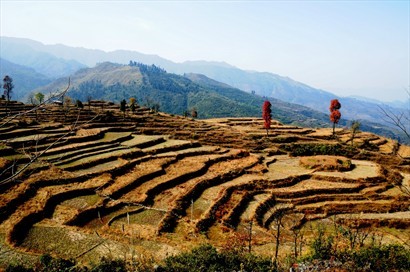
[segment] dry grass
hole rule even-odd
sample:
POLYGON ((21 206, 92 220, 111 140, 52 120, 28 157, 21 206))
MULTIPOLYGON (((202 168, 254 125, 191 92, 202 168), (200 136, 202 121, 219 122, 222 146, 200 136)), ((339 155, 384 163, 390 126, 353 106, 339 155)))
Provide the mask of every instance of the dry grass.
POLYGON ((309 180, 304 180, 298 183, 293 186, 283 188, 275 189, 273 190, 274 194, 276 192, 285 193, 283 192, 292 193, 296 193, 294 192, 302 193, 305 191, 309 190, 326 189, 343 189, 356 188, 360 186, 360 184, 354 183, 335 182, 331 181, 316 180, 312 179, 307 179, 309 180))
POLYGON ((401 145, 398 152, 398 155, 404 158, 410 158, 410 146, 405 145, 401 145))
POLYGON ((306 168, 300 165, 300 160, 296 157, 290 157, 286 155, 276 156, 277 160, 273 163, 268 166, 268 172, 263 175, 268 178, 275 179, 287 178, 287 177, 300 175, 313 173, 314 170, 306 168))
POLYGON ((301 157, 300 159, 300 163, 301 165, 310 169, 313 169, 321 171, 347 171, 351 169, 352 168, 352 164, 351 160, 344 157, 338 156, 311 156, 309 157, 301 157))
MULTIPOLYGON (((287 208, 283 239, 283 256, 291 249, 291 234, 288 227, 306 215, 306 219, 326 218, 320 222, 330 222, 325 216, 334 212, 360 214, 363 220, 408 222, 408 197, 396 187, 390 188, 386 178, 380 171, 382 160, 384 169, 397 169, 395 162, 400 159, 393 156, 394 142, 368 133, 358 133, 353 145, 358 147, 366 141, 376 146, 376 151, 360 150, 360 160, 336 156, 288 157, 281 144, 291 140, 299 144, 307 143, 342 144, 349 141, 350 131, 338 128, 336 138, 332 138, 332 129, 307 129, 274 123, 270 137, 266 137, 261 118, 230 118, 202 121, 161 114, 142 113, 134 121, 132 117, 122 118, 109 124, 99 123, 93 128, 78 130, 71 140, 88 142, 63 144, 50 150, 57 157, 72 152, 88 156, 84 158, 68 157, 73 160, 62 167, 75 166, 72 171, 64 171, 50 164, 50 169, 36 174, 29 173, 0 196, 0 208, 12 204, 17 210, 10 209, 0 228, 6 234, 19 222, 31 214, 49 209, 50 218, 39 218, 40 223, 27 225, 28 235, 23 238, 22 250, 41 253, 49 252, 62 257, 75 257, 99 243, 103 243, 79 258, 86 262, 104 256, 115 257, 129 255, 132 249, 142 249, 160 257, 190 248, 201 243, 210 243, 220 246, 232 242, 236 234, 246 232, 246 221, 255 217, 255 213, 268 223, 275 209, 287 208), (175 227, 171 232, 156 236, 160 225, 171 209, 177 212, 175 227), (81 189, 84 196, 71 195, 68 199, 56 200, 55 207, 46 207, 47 201, 54 195, 81 189), (200 220, 213 215, 217 216, 204 233, 198 233, 195 228, 200 220), (86 215, 84 226, 68 227, 63 223, 86 215), (272 193, 276 195, 275 203, 267 203, 267 212, 258 210, 272 193), (232 219, 239 219, 236 231, 222 224, 232 219), (147 209, 136 212, 139 203, 168 211, 147 209), (102 149, 115 142, 121 150, 102 149), (47 184, 47 181, 65 180, 67 184, 47 184), (142 149, 130 149, 143 144, 150 147, 142 149), (137 135, 140 130, 155 135, 137 135), (196 199, 191 207, 189 200, 192 195, 196 199), (94 146, 99 147, 98 153, 92 154, 94 146), (130 225, 125 212, 132 209, 129 216, 130 225), (201 146, 192 141, 195 136, 201 146), (223 157, 220 162, 211 161, 223 157), (248 151, 259 153, 249 155, 248 151), (383 160, 375 158, 383 155, 383 160), (207 162, 210 167, 203 168, 207 162), (107 195, 117 199, 110 200, 107 195), (94 189, 100 196, 93 194, 94 189), (191 172, 192 176, 184 177, 191 172)), ((254 223, 254 251, 266 255, 271 254, 274 246, 271 230, 254 223)), ((53 122, 50 133, 43 131, 42 135, 52 138, 65 128, 53 122)), ((398 153, 403 157, 410 157, 410 147, 401 146, 398 153)), ((36 136, 32 134, 9 144, 14 147, 36 136)), ((403 186, 409 186, 410 176, 403 172, 403 186)), ((3 155, 0 159, 0 170, 9 163, 3 155)), ((302 229, 307 232, 316 222, 308 222, 302 229)))
POLYGON ((157 140, 163 138, 167 137, 165 136, 160 136, 142 135, 133 135, 133 138, 129 140, 122 142, 121 145, 128 146, 134 146, 146 143, 157 140))
POLYGON ((369 161, 356 160, 352 160, 352 165, 354 165, 354 167, 351 171, 337 172, 330 172, 322 171, 324 172, 319 171, 315 172, 315 175, 325 176, 337 178, 358 179, 372 178, 380 176, 380 165, 376 163, 369 161))
MULTIPOLYGON (((141 163, 135 166, 135 168, 130 172, 120 177, 114 181, 114 183, 102 191, 102 194, 110 195, 133 182, 137 182, 139 178, 162 170, 164 165, 170 162, 174 158, 157 158, 141 163)), ((148 183, 137 184, 139 186, 135 189, 126 193, 123 197, 123 199, 128 201, 141 203, 145 201, 146 197, 146 191, 153 186, 153 179, 148 183)))
POLYGON ((102 131, 102 129, 100 128, 95 128, 93 129, 80 129, 76 131, 76 136, 89 136, 94 135, 92 136, 99 135, 102 131))
POLYGON ((0 156, 0 170, 2 170, 9 166, 11 163, 10 161, 4 158, 1 158, 0 156))

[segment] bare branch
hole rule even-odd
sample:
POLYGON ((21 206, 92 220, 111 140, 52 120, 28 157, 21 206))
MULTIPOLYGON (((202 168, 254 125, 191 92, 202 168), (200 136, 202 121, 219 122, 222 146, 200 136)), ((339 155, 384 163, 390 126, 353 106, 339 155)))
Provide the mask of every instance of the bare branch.
POLYGON ((73 131, 76 129, 80 128, 85 125, 92 121, 99 116, 98 114, 91 119, 89 120, 85 123, 77 127, 78 120, 80 115, 78 113, 77 118, 77 119, 74 124, 70 129, 69 131, 64 134, 52 143, 45 149, 41 152, 34 155, 31 159, 31 160, 15 173, 11 176, 2 181, 0 181, 0 185, 5 184, 12 181, 26 169, 32 164, 39 158, 47 152, 52 147, 63 139, 73 131))
POLYGON ((2 119, 7 119, 8 117, 8 120, 3 122, 4 123, 0 124, 0 128, 6 125, 12 121, 13 120, 19 117, 35 111, 41 108, 44 108, 42 107, 56 98, 60 98, 64 96, 67 91, 69 90, 70 84, 70 77, 68 80, 68 85, 66 89, 63 92, 54 94, 49 97, 49 98, 31 109, 30 110, 15 114, 15 115, 10 116, 6 116, 2 119))
POLYGON ((382 120, 386 121, 385 122, 394 126, 401 130, 410 140, 410 133, 407 128, 405 122, 409 120, 409 117, 404 114, 404 112, 398 113, 397 114, 387 109, 387 110, 380 106, 378 106, 380 110, 386 118, 382 120), (405 121, 402 120, 404 119, 405 121))

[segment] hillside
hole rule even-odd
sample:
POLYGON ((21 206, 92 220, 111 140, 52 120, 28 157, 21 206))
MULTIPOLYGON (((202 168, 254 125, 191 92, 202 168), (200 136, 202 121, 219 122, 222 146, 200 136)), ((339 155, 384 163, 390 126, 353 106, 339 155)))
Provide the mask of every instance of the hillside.
POLYGON ((210 78, 248 92, 254 91, 261 96, 276 98, 286 102, 302 105, 324 113, 328 113, 329 101, 332 99, 339 99, 344 110, 343 117, 349 120, 359 120, 363 123, 367 122, 388 125, 384 120, 386 119, 379 107, 381 106, 397 114, 401 112, 407 112, 408 103, 404 100, 402 104, 387 103, 383 103, 379 101, 372 101, 369 99, 359 99, 352 97, 341 97, 327 91, 318 89, 289 78, 272 73, 242 70, 230 65, 223 63, 199 61, 189 61, 176 66, 164 66, 168 71, 176 73, 196 73, 203 74, 210 78), (400 107, 395 108, 396 104, 400 107))
MULTIPOLYGON (((31 40, 6 37, 0 37, 1 41, 5 48, 14 49, 11 51, 1 48, 2 57, 12 61, 18 56, 26 61, 32 59, 26 55, 28 47, 35 50, 35 54, 41 52, 62 60, 70 61, 74 60, 90 67, 102 62, 111 62, 125 64, 132 60, 149 65, 155 64, 171 73, 181 74, 192 73, 202 74, 217 81, 225 83, 235 88, 248 92, 255 91, 259 96, 272 97, 290 103, 302 105, 327 114, 330 100, 336 98, 340 100, 345 111, 343 117, 349 120, 360 120, 364 123, 380 123, 388 127, 388 123, 384 122, 385 117, 378 107, 384 103, 348 97, 339 97, 328 91, 318 89, 307 85, 290 78, 272 73, 243 70, 223 62, 199 61, 188 61, 181 63, 176 63, 155 55, 148 55, 133 51, 119 50, 111 52, 81 48, 77 48, 61 45, 45 45, 31 40)), ((389 109, 396 113, 406 112, 407 102, 404 109, 397 108, 392 102, 389 109)), ((77 69, 66 69, 64 75, 68 75, 77 69)), ((48 65, 47 69, 52 69, 54 66, 48 65)), ((19 64, 26 64, 17 61, 13 61, 19 64)), ((38 70, 37 71, 47 75, 48 74, 38 70)))
POLYGON ((35 71, 34 69, 30 68, 10 62, 0 57, 0 75, 2 80, 6 75, 12 75, 13 81, 15 88, 13 91, 12 100, 27 101, 27 97, 30 92, 38 87, 43 86, 48 84, 53 80, 46 76, 35 71))
MULTIPOLYGON (((133 62, 133 65, 122 65, 107 62, 100 64, 93 68, 83 69, 71 76, 71 87, 67 95, 72 98, 73 102, 78 99, 84 102, 90 98, 100 100, 120 102, 123 98, 128 102, 131 97, 136 98, 138 103, 149 107, 159 105, 160 110, 168 113, 182 115, 186 112, 190 113, 192 109, 196 109, 200 118, 231 117, 252 116, 258 118, 261 114, 261 106, 266 98, 253 94, 248 93, 198 74, 185 74, 184 76, 168 73, 164 70, 156 66, 150 66, 133 62)), ((303 106, 289 103, 273 98, 269 98, 272 104, 272 117, 283 123, 311 127, 329 127, 328 115, 303 106)), ((361 124, 361 129, 396 139, 402 135, 398 131, 379 124, 365 122, 361 124)), ((61 78, 48 85, 35 90, 35 92, 41 92, 45 94, 66 88, 68 78, 61 78)), ((338 125, 345 126, 350 126, 350 122, 343 118, 338 125)), ((345 111, 343 107, 342 116, 345 111)))
MULTIPOLYGON (((167 73, 163 70, 155 66, 149 66, 141 64, 131 66, 108 63, 102 63, 93 68, 84 69, 71 76, 71 87, 68 94, 73 100, 87 101, 89 96, 93 99, 120 102, 123 98, 128 102, 129 98, 134 97, 139 104, 150 107, 156 104, 160 105, 160 110, 168 113, 181 115, 185 112, 195 108, 198 112, 200 118, 252 116, 256 117, 260 115, 260 108, 264 100, 262 97, 250 94, 212 80, 200 75, 186 74, 185 77, 167 73)), ((273 99, 273 117, 287 123, 296 123, 315 126, 327 126, 327 116, 313 111, 307 108, 293 105, 273 99)), ((52 83, 36 90, 44 93, 48 93, 54 90, 63 90, 68 82, 68 78, 62 78, 52 83)))
MULTIPOLYGON (((383 243, 392 242, 408 244, 410 235, 410 194, 410 148, 374 134, 360 132, 350 141, 351 131, 337 128, 336 138, 332 137, 330 129, 305 128, 285 125, 275 121, 267 137, 260 118, 228 118, 199 120, 155 112, 140 106, 134 113, 127 111, 125 118, 117 105, 92 103, 83 109, 50 105, 14 119, 5 116, 4 102, 0 101, 0 174, 0 246, 1 252, 0 267, 15 259, 22 263, 31 263, 34 254, 46 253, 85 263, 93 262, 104 256, 133 260, 134 255, 154 256, 159 259, 204 243, 210 243, 220 248, 238 241, 252 221, 252 250, 259 254, 271 256, 274 245, 274 233, 279 215, 283 220, 281 253, 283 257, 293 250, 292 226, 302 230, 305 244, 310 242, 319 223, 329 228, 351 226, 360 233, 373 233, 377 237, 383 234, 383 243), (11 179, 12 175, 21 169, 21 174, 11 179)), ((16 102, 9 105, 12 115, 33 107, 16 102)))

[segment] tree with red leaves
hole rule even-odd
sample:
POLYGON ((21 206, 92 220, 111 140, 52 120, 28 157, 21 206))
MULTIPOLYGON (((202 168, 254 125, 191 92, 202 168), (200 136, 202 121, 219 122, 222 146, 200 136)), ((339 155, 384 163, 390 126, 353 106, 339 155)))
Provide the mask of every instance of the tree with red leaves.
POLYGON ((335 135, 335 126, 339 121, 341 117, 341 114, 339 110, 341 108, 341 104, 340 103, 337 99, 332 99, 334 100, 331 100, 329 109, 330 111, 330 119, 333 124, 333 135, 335 135))
POLYGON ((263 105, 262 112, 262 117, 264 120, 264 128, 266 129, 267 135, 268 137, 268 130, 270 129, 271 123, 271 104, 270 102, 266 100, 263 105))

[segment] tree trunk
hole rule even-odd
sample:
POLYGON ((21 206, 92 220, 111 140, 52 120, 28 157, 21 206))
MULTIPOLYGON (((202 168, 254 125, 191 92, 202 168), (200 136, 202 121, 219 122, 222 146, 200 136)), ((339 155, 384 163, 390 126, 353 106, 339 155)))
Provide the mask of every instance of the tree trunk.
POLYGON ((277 227, 276 240, 275 257, 274 265, 276 270, 277 270, 278 253, 279 249, 280 241, 280 235, 281 221, 281 217, 277 219, 277 227))

